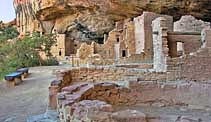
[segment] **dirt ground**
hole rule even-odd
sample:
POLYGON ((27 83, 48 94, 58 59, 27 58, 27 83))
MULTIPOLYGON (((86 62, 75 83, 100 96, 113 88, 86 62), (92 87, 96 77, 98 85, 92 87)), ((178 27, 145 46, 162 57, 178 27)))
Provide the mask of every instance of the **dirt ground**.
POLYGON ((46 111, 48 102, 48 87, 50 83, 55 77, 52 72, 55 70, 59 69, 63 69, 65 67, 59 66, 53 66, 51 67, 40 67, 30 68, 30 73, 29 77, 25 79, 23 83, 13 88, 8 88, 5 83, 6 82, 0 82, 0 122, 4 122, 8 118, 13 120, 16 122, 25 122, 28 116, 29 117, 30 116, 44 113, 46 111))

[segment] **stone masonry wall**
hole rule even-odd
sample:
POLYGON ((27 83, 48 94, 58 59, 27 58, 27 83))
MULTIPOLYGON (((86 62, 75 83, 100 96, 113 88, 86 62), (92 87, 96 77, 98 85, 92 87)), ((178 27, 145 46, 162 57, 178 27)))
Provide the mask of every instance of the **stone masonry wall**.
POLYGON ((176 105, 192 107, 205 108, 210 108, 210 101, 211 103, 210 94, 211 90, 210 92, 211 85, 207 82, 202 83, 190 82, 171 82, 163 83, 159 82, 133 81, 134 82, 129 82, 129 88, 135 91, 136 91, 138 97, 137 102, 138 103, 145 103, 151 105, 155 103, 162 103, 162 106, 176 105))
POLYGON ((62 83, 62 87, 64 87, 77 82, 87 82, 112 81, 124 81, 128 79, 130 77, 135 77, 143 80, 144 81, 165 81, 166 79, 166 73, 149 72, 145 72, 141 70, 129 69, 125 68, 99 67, 94 68, 94 67, 92 68, 80 68, 69 70, 64 71, 60 72, 57 73, 57 77, 62 83))
POLYGON ((200 49, 199 52, 192 55, 190 55, 184 56, 180 58, 168 59, 167 74, 167 80, 174 80, 172 81, 179 80, 197 81, 203 81, 210 80, 211 78, 211 72, 210 67, 211 69, 210 61, 211 63, 211 57, 209 53, 211 52, 211 50, 207 49, 200 49))
MULTIPOLYGON (((184 33, 182 32, 175 32, 171 33, 168 33, 168 39, 169 43, 180 42, 182 42, 182 45, 180 46, 183 46, 178 48, 182 48, 184 49, 184 53, 187 54, 189 54, 197 51, 201 46, 201 34, 199 32, 195 33, 196 32, 190 32, 189 34, 185 34, 185 31, 184 33)), ((176 52, 178 51, 176 50, 175 50, 176 52)), ((177 56, 178 55, 174 56, 177 57, 177 56)))
POLYGON ((199 49, 201 45, 200 41, 191 41, 193 42, 188 42, 184 43, 184 50, 185 54, 189 54, 195 52, 199 49))
POLYGON ((167 27, 169 32, 172 32, 173 30, 173 17, 171 16, 165 15, 161 15, 149 12, 144 12, 142 16, 144 16, 144 29, 143 27, 145 35, 144 36, 145 43, 143 44, 145 45, 144 48, 145 46, 144 53, 146 54, 146 58, 153 59, 153 39, 152 32, 153 34, 152 25, 152 21, 156 19, 156 18, 163 17, 166 19, 166 27, 167 27))
POLYGON ((199 53, 196 54, 198 55, 188 56, 183 58, 181 62, 182 63, 181 70, 181 76, 183 79, 194 80, 202 80, 202 81, 206 80, 210 80, 211 78, 211 64, 210 66, 211 58, 211 54, 210 56, 211 50, 209 49, 201 49, 199 53))
POLYGON ((153 34, 153 43, 154 55, 153 60, 154 58, 154 66, 153 66, 156 71, 159 72, 166 72, 167 66, 166 68, 166 63, 169 51, 169 49, 167 43, 168 42, 167 39, 167 33, 168 29, 167 26, 167 22, 165 18, 163 17, 159 17, 161 18, 158 18, 154 20, 152 25, 153 27, 153 31, 158 32, 158 34, 153 34))
POLYGON ((187 55, 182 57, 170 59, 168 59, 168 65, 167 80, 174 80, 181 79, 195 81, 199 81, 210 80, 211 78, 211 64, 210 66, 211 58, 211 45, 209 45, 211 40, 211 36, 209 36, 211 33, 210 29, 209 31, 208 29, 206 32, 205 30, 205 35, 206 35, 204 39, 205 46, 202 48, 200 48, 197 52, 190 54, 192 55, 187 55))

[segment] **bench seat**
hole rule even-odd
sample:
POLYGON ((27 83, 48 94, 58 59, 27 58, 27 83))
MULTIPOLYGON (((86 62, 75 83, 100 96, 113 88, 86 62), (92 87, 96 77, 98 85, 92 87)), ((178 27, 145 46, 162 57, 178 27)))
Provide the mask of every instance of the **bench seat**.
POLYGON ((28 76, 29 72, 29 68, 19 68, 21 69, 17 69, 16 72, 21 72, 22 74, 22 79, 26 78, 28 76))
POLYGON ((9 86, 14 86, 20 84, 22 81, 22 74, 24 73, 20 72, 15 72, 10 74, 9 74, 4 77, 7 82, 9 86))
POLYGON ((16 72, 19 72, 28 73, 29 69, 30 68, 21 68, 16 70, 18 71, 16 72))

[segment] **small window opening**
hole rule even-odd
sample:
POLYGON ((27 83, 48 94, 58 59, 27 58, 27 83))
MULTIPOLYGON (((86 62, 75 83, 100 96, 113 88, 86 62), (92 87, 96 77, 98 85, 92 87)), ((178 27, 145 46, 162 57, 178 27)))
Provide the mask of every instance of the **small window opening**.
POLYGON ((39 29, 40 27, 40 23, 39 22, 37 26, 38 26, 39 29))
POLYGON ((126 50, 122 50, 122 57, 126 57, 126 50))
POLYGON ((63 55, 62 54, 61 48, 59 51, 59 56, 63 55))
POLYGON ((98 44, 104 44, 104 37, 100 38, 98 38, 98 44))
POLYGON ((120 40, 119 36, 118 38, 117 36, 117 42, 121 41, 120 40))

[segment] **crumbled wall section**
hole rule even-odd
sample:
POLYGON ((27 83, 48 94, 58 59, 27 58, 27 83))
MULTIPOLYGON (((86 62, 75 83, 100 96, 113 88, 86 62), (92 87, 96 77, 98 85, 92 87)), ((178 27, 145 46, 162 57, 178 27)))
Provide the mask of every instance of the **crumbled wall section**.
POLYGON ((209 22, 205 22, 201 20, 198 20, 194 17, 190 15, 185 15, 187 16, 182 16, 180 20, 174 23, 174 31, 179 32, 200 32, 205 28, 210 28, 210 24, 209 22))
POLYGON ((62 122, 84 122, 82 121, 87 122, 111 122, 109 117, 113 110, 112 106, 109 104, 108 104, 105 102, 97 100, 85 100, 74 104, 70 107, 67 109, 72 112, 71 113, 66 115, 64 113, 64 118, 59 120, 62 122))
MULTIPOLYGON (((94 83, 96 84, 88 83, 80 83, 76 85, 73 85, 63 88, 61 93, 58 94, 58 99, 57 97, 58 102, 57 106, 58 112, 59 112, 61 121, 67 121, 68 119, 72 121, 77 118, 78 114, 70 111, 75 111, 76 109, 80 109, 80 106, 75 105, 81 101, 86 100, 90 100, 94 101, 97 100, 104 101, 104 103, 102 102, 97 102, 95 106, 95 109, 113 110, 112 109, 111 105, 128 105, 135 104, 136 100, 135 101, 136 97, 132 96, 131 92, 128 88, 124 88, 117 85, 113 83, 94 83)), ((91 109, 92 105, 90 102, 90 107, 91 109)), ((83 118, 78 118, 79 120, 83 118)))
POLYGON ((89 55, 93 55, 94 53, 94 43, 90 44, 92 45, 85 44, 87 43, 82 43, 80 47, 77 51, 76 56, 82 60, 85 60, 89 55))
MULTIPOLYGON (((185 15, 187 16, 182 16, 180 20, 174 23, 174 31, 177 32, 195 32, 202 33, 200 32, 204 29, 208 29, 210 28, 210 24, 209 22, 205 22, 201 20, 199 20, 194 17, 190 15, 185 15)), ((184 50, 185 54, 189 54, 197 51, 201 45, 200 40, 196 41, 193 40, 198 38, 196 37, 194 38, 190 40, 192 41, 188 41, 183 44, 184 46, 184 50)), ((186 40, 185 37, 184 39, 186 40)), ((194 35, 192 36, 194 37, 194 35)))

